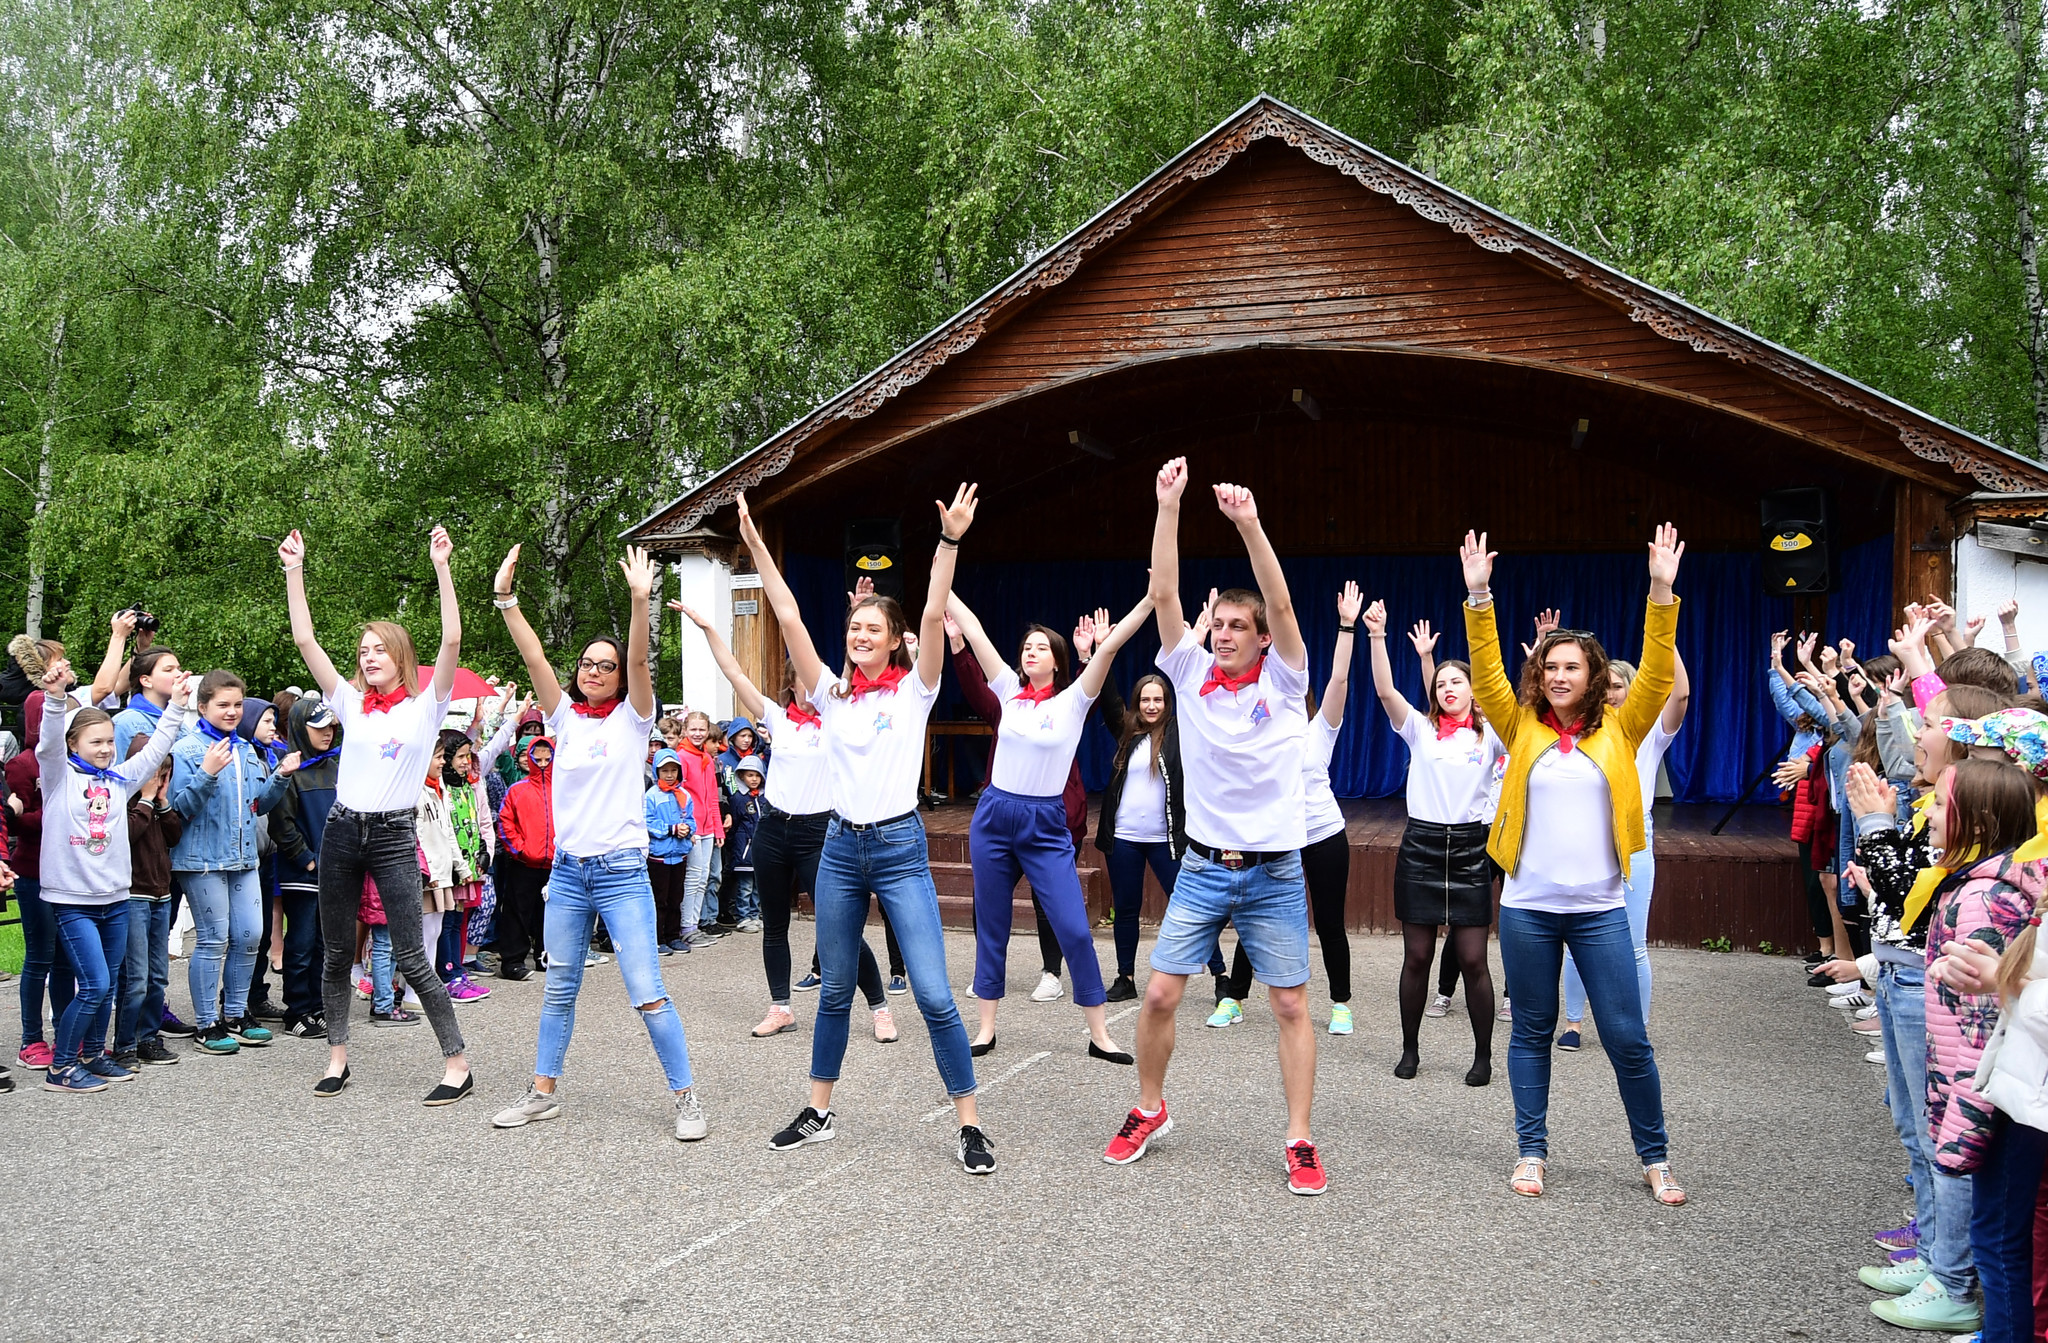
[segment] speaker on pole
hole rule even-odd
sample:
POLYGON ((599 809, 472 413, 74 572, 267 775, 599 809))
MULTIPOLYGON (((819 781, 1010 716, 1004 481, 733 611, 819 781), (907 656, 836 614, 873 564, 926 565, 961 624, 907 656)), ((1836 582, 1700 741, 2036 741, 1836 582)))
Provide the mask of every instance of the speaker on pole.
POLYGON ((900 521, 894 518, 854 519, 846 524, 844 561, 846 590, 854 591, 857 580, 864 577, 872 581, 875 592, 902 601, 907 597, 902 569, 900 521))
POLYGON ((1824 594, 1830 591, 1831 561, 1831 512, 1826 492, 1818 488, 1794 488, 1775 491, 1761 497, 1761 526, 1763 546, 1762 580, 1767 593, 1790 596, 1824 594))

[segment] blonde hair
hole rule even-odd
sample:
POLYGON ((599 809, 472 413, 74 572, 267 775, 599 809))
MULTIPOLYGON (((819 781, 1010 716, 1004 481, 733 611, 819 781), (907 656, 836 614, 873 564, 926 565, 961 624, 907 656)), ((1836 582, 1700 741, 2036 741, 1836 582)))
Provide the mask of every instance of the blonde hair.
POLYGON ((348 679, 360 693, 370 689, 362 675, 360 661, 360 646, 363 635, 374 635, 381 641, 394 662, 398 675, 398 682, 409 695, 418 691, 419 669, 417 656, 412 638, 405 628, 391 621, 373 620, 366 623, 358 639, 358 651, 355 657, 355 673, 348 679))

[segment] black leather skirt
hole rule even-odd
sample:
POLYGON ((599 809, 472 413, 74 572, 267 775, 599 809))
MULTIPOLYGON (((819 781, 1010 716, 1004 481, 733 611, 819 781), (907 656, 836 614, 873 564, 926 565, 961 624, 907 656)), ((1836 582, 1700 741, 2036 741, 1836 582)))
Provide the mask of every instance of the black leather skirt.
POLYGON ((1411 819, 1407 822, 1397 856, 1394 886, 1395 911, 1401 922, 1427 925, 1484 926, 1491 924, 1493 866, 1485 852, 1490 827, 1482 822, 1447 825, 1411 819))

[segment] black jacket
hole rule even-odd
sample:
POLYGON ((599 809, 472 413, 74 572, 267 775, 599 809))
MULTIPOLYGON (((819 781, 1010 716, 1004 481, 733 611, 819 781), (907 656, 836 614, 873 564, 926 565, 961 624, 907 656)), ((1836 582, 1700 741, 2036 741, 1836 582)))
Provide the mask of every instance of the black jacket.
MULTIPOLYGON (((1159 761, 1166 791, 1170 855, 1177 862, 1187 850, 1185 793, 1177 723, 1163 733, 1159 761)), ((1104 791, 1095 839, 1096 848, 1107 855, 1114 844, 1116 816, 1128 771, 1127 754, 1104 791)), ((1112 677, 1106 680, 1097 702, 1104 724, 1119 743, 1136 712, 1127 708, 1112 677)), ((1166 689, 1168 715, 1174 712, 1174 694, 1169 684, 1166 689)))

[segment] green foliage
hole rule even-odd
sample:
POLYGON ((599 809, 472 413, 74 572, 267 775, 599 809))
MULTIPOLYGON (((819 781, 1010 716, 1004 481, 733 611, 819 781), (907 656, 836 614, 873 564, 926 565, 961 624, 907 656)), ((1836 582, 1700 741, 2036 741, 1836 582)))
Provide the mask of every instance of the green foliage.
POLYGON ((1727 953, 1733 951, 1734 945, 1729 937, 1724 935, 1701 939, 1701 949, 1712 952, 1727 953))
POLYGON ((1386 0, 755 0, 518 0, 491 6, 295 0, 21 0, 0 18, 11 83, 0 95, 0 586, 19 610, 39 581, 51 630, 93 659, 115 608, 146 601, 189 664, 230 663, 268 687, 304 675, 288 642, 273 548, 296 525, 309 539, 308 578, 323 638, 341 648, 361 619, 396 614, 424 636, 435 628, 426 530, 441 521, 456 534, 471 666, 510 672, 516 660, 481 597, 500 555, 524 542, 527 603, 551 644, 624 620, 625 594, 609 561, 620 529, 840 388, 1070 231, 1262 89, 1651 282, 2010 446, 2031 452, 2039 439, 2018 208, 2039 203, 2035 71, 2041 0, 1651 0, 1624 8, 1541 0, 1409 6, 1386 0))

